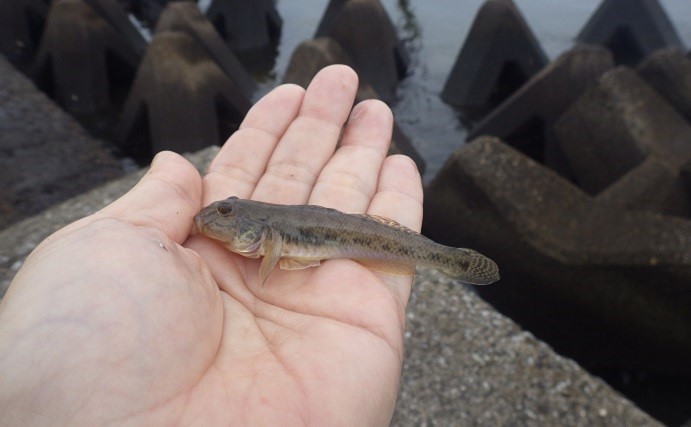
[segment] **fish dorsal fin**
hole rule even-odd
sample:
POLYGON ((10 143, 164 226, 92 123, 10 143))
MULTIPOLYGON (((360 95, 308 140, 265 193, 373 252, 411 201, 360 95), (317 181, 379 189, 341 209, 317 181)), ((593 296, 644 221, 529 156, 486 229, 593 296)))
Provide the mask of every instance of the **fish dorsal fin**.
POLYGON ((392 219, 385 217, 377 215, 369 214, 351 214, 351 215, 368 219, 409 233, 416 234, 420 234, 416 232, 392 219))

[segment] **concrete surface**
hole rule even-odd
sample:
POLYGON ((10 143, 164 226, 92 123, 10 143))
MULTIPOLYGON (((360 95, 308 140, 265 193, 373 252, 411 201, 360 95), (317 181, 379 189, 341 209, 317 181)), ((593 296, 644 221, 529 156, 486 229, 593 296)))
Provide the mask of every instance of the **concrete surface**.
MULTIPOLYGON (((406 349, 399 398, 392 423, 397 426, 448 425, 619 425, 639 426, 659 424, 601 381, 591 376, 573 362, 560 356, 482 301, 471 289, 453 283, 434 271, 422 270, 416 279, 407 315, 406 349)), ((143 173, 140 171, 72 199, 0 232, 0 295, 34 246, 55 230, 102 207, 132 187, 143 173)), ((202 170, 218 149, 211 147, 189 157, 202 170)))
MULTIPOLYGON (((660 425, 600 380, 591 376, 574 362, 558 355, 548 346, 499 313, 475 294, 472 289, 454 283, 438 272, 431 270, 421 270, 415 282, 407 313, 406 348, 399 398, 392 425, 401 426, 470 426, 611 426, 660 425)), ((501 286, 501 281, 492 286, 501 286)))
POLYGON ((0 54, 0 229, 27 216, 34 215, 53 205, 122 175, 121 163, 104 143, 93 138, 72 118, 35 87, 31 81, 17 71, 4 57, 0 54))

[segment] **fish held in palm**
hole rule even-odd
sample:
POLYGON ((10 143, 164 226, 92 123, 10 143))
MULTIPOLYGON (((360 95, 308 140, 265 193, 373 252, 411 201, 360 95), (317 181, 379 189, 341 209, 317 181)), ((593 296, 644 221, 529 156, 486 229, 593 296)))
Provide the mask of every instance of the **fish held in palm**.
POLYGON ((291 270, 318 266, 322 260, 345 258, 352 259, 373 270, 390 274, 401 275, 413 274, 416 265, 434 268, 459 281, 472 284, 488 284, 499 280, 498 267, 492 260, 471 249, 449 247, 437 243, 387 218, 363 214, 347 214, 334 209, 312 205, 280 205, 231 197, 225 200, 217 201, 204 208, 194 217, 195 231, 220 242, 231 251, 250 258, 263 257, 259 272, 260 279, 263 284, 277 263, 283 269, 291 270))

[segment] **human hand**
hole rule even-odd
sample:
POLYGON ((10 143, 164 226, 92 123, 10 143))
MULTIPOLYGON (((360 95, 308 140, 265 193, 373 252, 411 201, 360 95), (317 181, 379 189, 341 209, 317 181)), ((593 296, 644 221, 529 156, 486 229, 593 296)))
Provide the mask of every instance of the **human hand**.
POLYGON ((316 268, 288 271, 274 270, 262 288, 258 278, 259 260, 242 258, 199 234, 188 238, 194 215, 205 205, 232 195, 275 203, 324 205, 348 212, 364 212, 389 217, 415 230, 421 228, 422 192, 419 174, 411 160, 402 156, 385 157, 391 136, 392 115, 381 101, 364 101, 350 111, 358 81, 348 67, 332 66, 319 73, 306 91, 293 85, 280 86, 257 103, 218 154, 203 179, 185 159, 171 153, 160 153, 141 182, 123 197, 97 213, 65 227, 39 245, 16 276, 0 306, 0 413, 5 414, 0 423, 105 424, 280 424, 357 425, 387 424, 393 412, 401 366, 404 312, 413 279, 377 274, 350 260, 328 260, 316 268), (334 152, 344 122, 340 148, 334 152))

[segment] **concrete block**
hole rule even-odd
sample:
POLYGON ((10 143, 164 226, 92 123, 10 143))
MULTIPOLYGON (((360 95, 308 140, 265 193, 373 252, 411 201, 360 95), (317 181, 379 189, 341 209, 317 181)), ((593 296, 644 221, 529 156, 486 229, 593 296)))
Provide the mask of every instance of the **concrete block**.
POLYGON ((624 175, 596 196, 597 200, 614 204, 623 209, 646 211, 683 217, 691 217, 691 194, 682 182, 679 170, 674 170, 656 157, 650 156, 639 165, 624 175))
POLYGON ((636 70, 638 74, 687 120, 691 123, 691 59, 687 58, 682 51, 677 48, 669 48, 654 52, 640 63, 636 70))
POLYGON ((115 0, 84 0, 100 17, 107 21, 110 26, 128 41, 129 45, 136 51, 139 58, 143 55, 147 45, 146 41, 140 32, 130 20, 122 2, 115 0))
POLYGON ((22 70, 27 71, 34 58, 44 27, 48 12, 48 3, 43 0, 1 0, 0 5, 0 51, 9 61, 22 70))
POLYGON ((161 32, 154 36, 143 59, 124 109, 120 132, 120 144, 126 152, 141 160, 150 159, 151 155, 163 150, 182 152, 195 151, 208 146, 221 143, 237 128, 250 107, 250 103, 199 43, 185 33, 179 32, 161 32))
POLYGON ((191 2, 173 2, 168 5, 160 16, 154 32, 159 33, 166 31, 181 31, 189 35, 206 50, 209 56, 215 60, 218 65, 247 99, 251 99, 253 94, 256 89, 256 85, 249 74, 215 29, 209 20, 202 14, 197 5, 191 2))
POLYGON ((478 12, 464 44, 448 77, 441 95, 444 101, 460 109, 468 119, 473 120, 480 118, 498 106, 548 63, 547 58, 534 35, 518 9, 511 0, 487 0, 478 12))
POLYGON ((106 109, 114 109, 123 101, 126 90, 130 85, 140 58, 136 51, 126 38, 115 30, 88 5, 81 0, 61 0, 52 3, 46 26, 32 72, 36 84, 68 112, 83 115, 95 114, 106 109))
MULTIPOLYGON (((283 78, 283 83, 294 83, 306 88, 319 70, 329 65, 342 64, 353 66, 353 61, 341 46, 334 40, 328 37, 320 37, 315 39, 305 41, 298 46, 293 53, 283 78)), ((411 142, 394 120, 392 140, 389 150, 389 154, 405 154, 414 160, 421 174, 425 171, 425 163, 411 142)), ((379 99, 377 92, 362 78, 360 78, 358 91, 356 97, 355 103, 368 99, 379 99)))
POLYGON ((317 37, 328 36, 338 42, 351 58, 355 69, 362 79, 368 82, 377 93, 380 99, 390 104, 396 101, 396 88, 399 81, 406 75, 409 62, 407 54, 396 34, 396 30, 388 15, 378 0, 332 0, 329 4, 318 28, 317 37))
POLYGON ((153 27, 156 25, 161 14, 167 6, 177 2, 184 2, 196 5, 197 1, 195 0, 129 0, 129 11, 136 15, 140 19, 148 23, 149 27, 153 27))
POLYGON ((641 60, 656 50, 668 47, 674 47, 683 48, 683 44, 667 15, 657 0, 604 0, 577 36, 577 40, 584 43, 604 45, 612 51, 616 64, 634 66, 641 60))
POLYGON ((471 129, 468 138, 470 140, 482 135, 491 135, 500 138, 513 147, 521 151, 537 161, 545 164, 565 176, 572 175, 554 136, 554 124, 563 112, 589 88, 596 83, 598 78, 613 66, 611 55, 606 49, 594 46, 578 45, 562 55, 534 76, 522 87, 481 122, 471 129))
POLYGON ((631 69, 620 67, 603 74, 597 85, 588 91, 560 118, 555 127, 559 142, 579 186, 590 194, 597 194, 644 161, 648 156, 654 156, 677 174, 681 165, 691 157, 691 125, 682 117, 631 69))
MULTIPOLYGON (((299 44, 292 53, 283 77, 283 83, 291 83, 299 85, 306 88, 316 73, 324 67, 335 64, 343 64, 353 67, 353 60, 337 41, 329 37, 318 37, 318 38, 306 40, 299 44)), ((358 90, 361 90, 362 85, 366 84, 363 78, 359 78, 360 85, 358 90)))
POLYGON ((502 278, 496 285, 476 288, 483 298, 555 348, 559 353, 572 357, 587 368, 632 369, 652 373, 691 378, 691 254, 691 221, 647 212, 627 211, 593 199, 566 180, 495 138, 484 136, 456 150, 426 191, 423 233, 442 243, 476 249, 489 256, 500 266, 502 278))
POLYGON ((272 0, 255 0, 251 1, 241 0, 213 0, 207 10, 206 15, 214 25, 221 36, 236 54, 246 51, 260 51, 274 46, 278 43, 282 26, 282 21, 272 0))

